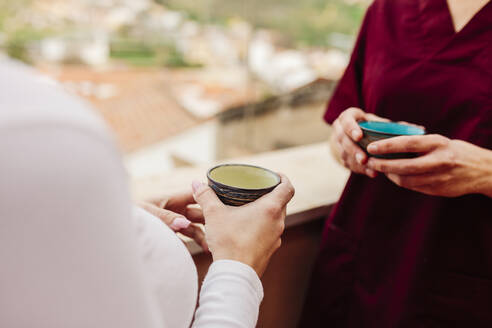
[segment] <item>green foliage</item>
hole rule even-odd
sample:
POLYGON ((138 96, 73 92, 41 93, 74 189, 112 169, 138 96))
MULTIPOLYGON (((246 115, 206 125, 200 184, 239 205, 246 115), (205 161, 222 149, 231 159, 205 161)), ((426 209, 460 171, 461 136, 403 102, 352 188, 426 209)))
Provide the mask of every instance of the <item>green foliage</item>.
POLYGON ((127 64, 133 66, 153 66, 157 65, 156 53, 155 49, 151 46, 139 41, 128 39, 124 39, 111 42, 110 54, 111 58, 116 59, 123 61, 127 64))
POLYGON ((23 61, 27 63, 31 63, 31 59, 29 55, 28 47, 34 42, 53 35, 55 32, 47 28, 41 29, 33 27, 30 21, 20 15, 23 11, 31 5, 32 0, 18 0, 14 1, 8 0, 0 0, 0 32, 5 36, 4 51, 11 57, 23 61))
POLYGON ((164 66, 172 68, 188 68, 201 67, 197 64, 188 62, 180 51, 178 51, 174 45, 166 43, 154 44, 147 43, 139 40, 125 39, 113 41, 111 45, 111 58, 120 60, 131 66, 164 66))
MULTIPOLYGON (((351 4, 345 0, 163 0, 154 0, 172 8, 185 11, 190 19, 203 23, 210 23, 227 25, 230 18, 239 17, 251 22, 255 27, 274 29, 284 34, 293 46, 329 46, 329 34, 335 32, 353 35, 357 32, 361 20, 367 5, 357 4, 351 4)), ((132 26, 124 26, 117 33, 124 41, 113 42, 111 50, 112 57, 126 62, 131 65, 142 66, 193 67, 200 66, 194 63, 189 63, 180 51, 172 44, 158 36, 147 37, 143 40, 135 40, 132 36, 132 26)), ((30 61, 28 48, 33 42, 52 35, 67 32, 62 30, 57 33, 45 30, 39 31, 32 26, 26 15, 20 15, 34 0, 0 0, 0 33, 5 36, 4 48, 9 55, 26 62, 30 61)))
MULTIPOLYGON (((28 8, 33 0, 0 0, 0 31, 5 32, 10 32, 11 29, 16 30, 20 28, 18 20, 17 15, 21 12, 26 8, 28 8)), ((26 24, 20 24, 23 25, 28 25, 26 24)))
POLYGON ((6 44, 6 51, 8 55, 12 58, 22 61, 26 63, 31 63, 31 59, 29 57, 27 49, 25 44, 17 40, 8 40, 6 44))
POLYGON ((155 0, 172 8, 186 11, 194 18, 199 21, 218 22, 224 22, 225 17, 241 17, 257 27, 272 28, 280 31, 291 38, 297 45, 328 46, 327 36, 332 32, 342 33, 352 35, 356 34, 367 5, 357 4, 350 4, 342 0, 231 0, 155 0))
POLYGON ((31 63, 31 59, 29 56, 28 47, 32 42, 40 40, 46 36, 50 35, 50 31, 44 31, 35 29, 29 26, 23 26, 16 30, 11 32, 7 36, 6 44, 5 46, 7 54, 11 57, 22 61, 27 63, 31 63))
POLYGON ((177 50, 175 46, 170 46, 166 54, 164 62, 164 65, 168 67, 175 68, 194 68, 201 67, 201 64, 191 63, 186 60, 181 52, 177 50))

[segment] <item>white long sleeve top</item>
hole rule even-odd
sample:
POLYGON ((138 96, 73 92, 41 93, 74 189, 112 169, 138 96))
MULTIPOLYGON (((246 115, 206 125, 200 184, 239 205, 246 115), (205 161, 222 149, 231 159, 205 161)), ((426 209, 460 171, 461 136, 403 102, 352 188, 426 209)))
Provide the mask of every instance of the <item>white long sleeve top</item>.
POLYGON ((21 65, 4 59, 0 61, 0 327, 19 328, 85 328, 89 327, 148 328, 178 328, 191 326, 198 328, 255 327, 263 290, 257 275, 248 265, 232 261, 218 261, 212 264, 201 289, 199 306, 195 313, 198 286, 196 269, 189 253, 173 232, 158 219, 140 209, 132 207, 125 173, 120 157, 102 121, 93 114, 85 103, 67 94, 57 84, 21 65))

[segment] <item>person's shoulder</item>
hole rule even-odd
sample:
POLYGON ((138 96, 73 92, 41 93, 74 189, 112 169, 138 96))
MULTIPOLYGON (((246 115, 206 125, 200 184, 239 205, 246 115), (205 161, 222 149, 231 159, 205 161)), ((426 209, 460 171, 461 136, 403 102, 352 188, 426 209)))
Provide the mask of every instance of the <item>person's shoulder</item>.
POLYGON ((374 0, 370 5, 367 12, 367 17, 368 25, 374 27, 379 30, 389 28, 394 29, 399 27, 402 20, 409 15, 414 15, 415 9, 418 4, 418 0, 374 0))
POLYGON ((0 127, 31 128, 45 126, 49 128, 56 126, 68 126, 75 130, 84 130, 89 133, 107 137, 108 131, 104 122, 94 111, 89 104, 77 97, 68 93, 61 84, 47 76, 41 74, 34 69, 19 62, 6 58, 0 58, 0 88, 2 92, 0 96, 0 127))
POLYGON ((388 13, 394 11, 407 10, 408 6, 413 6, 416 4, 417 0, 374 0, 369 7, 371 11, 381 13, 388 13))

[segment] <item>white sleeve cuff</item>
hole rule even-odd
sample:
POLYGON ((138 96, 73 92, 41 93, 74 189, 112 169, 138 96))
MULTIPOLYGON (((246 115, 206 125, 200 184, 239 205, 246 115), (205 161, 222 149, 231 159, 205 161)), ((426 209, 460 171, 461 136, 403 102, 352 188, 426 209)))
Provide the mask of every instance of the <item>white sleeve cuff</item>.
POLYGON ((256 272, 250 266, 238 261, 230 260, 219 260, 213 262, 210 267, 208 271, 208 276, 212 277, 221 274, 221 273, 232 274, 242 278, 248 284, 256 299, 260 304, 264 296, 262 283, 256 272))
POLYGON ((263 298, 263 288, 260 279, 254 270, 249 266, 238 261, 226 260, 221 260, 213 262, 201 287, 199 306, 195 314, 194 328, 254 328, 257 323, 260 304, 263 298))

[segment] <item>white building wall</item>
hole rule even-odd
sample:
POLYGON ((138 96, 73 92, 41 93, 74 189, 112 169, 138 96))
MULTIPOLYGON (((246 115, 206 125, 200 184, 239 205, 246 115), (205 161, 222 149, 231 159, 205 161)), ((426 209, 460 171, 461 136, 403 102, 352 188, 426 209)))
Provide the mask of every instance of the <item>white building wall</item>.
POLYGON ((171 171, 174 167, 173 155, 193 165, 198 165, 213 162, 216 156, 216 141, 217 121, 210 121, 193 128, 181 134, 150 146, 125 156, 125 165, 131 178, 142 178, 156 175, 171 171))

